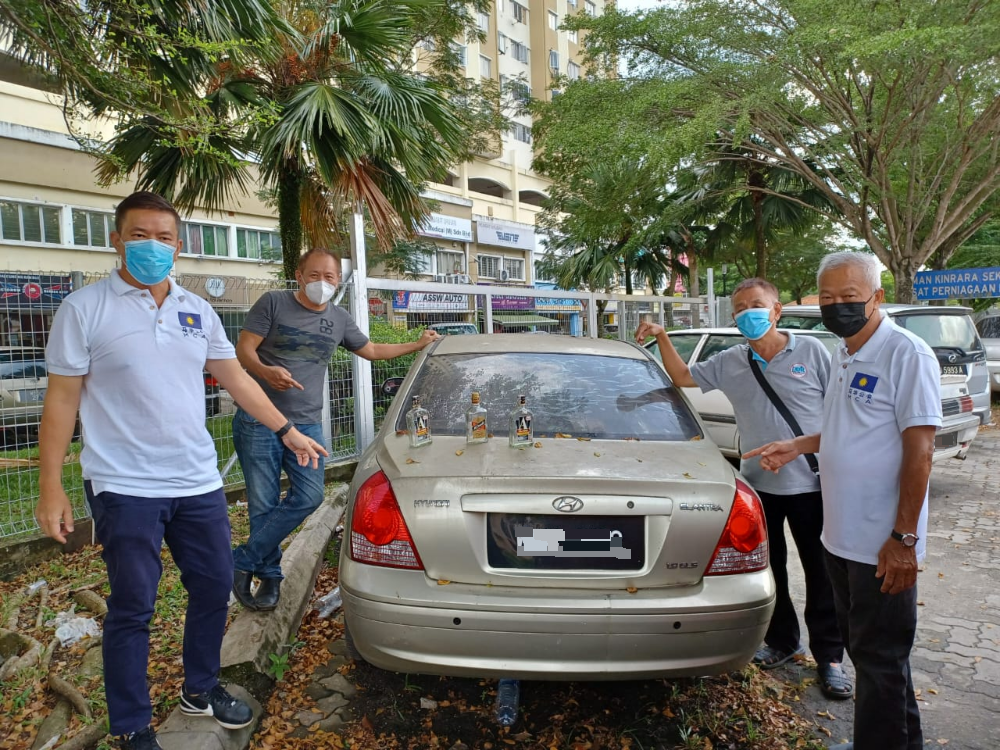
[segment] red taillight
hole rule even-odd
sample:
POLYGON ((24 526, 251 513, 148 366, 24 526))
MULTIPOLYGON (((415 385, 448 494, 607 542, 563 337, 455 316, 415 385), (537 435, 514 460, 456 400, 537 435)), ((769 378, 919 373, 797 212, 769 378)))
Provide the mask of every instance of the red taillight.
POLYGON ((205 375, 205 386, 213 388, 221 386, 219 382, 215 377, 209 375, 205 375))
POLYGON ((413 569, 424 569, 422 565, 390 484, 384 473, 379 471, 363 483, 356 496, 352 519, 350 553, 353 560, 378 566, 413 569))
POLYGON ((972 397, 968 396, 964 396, 959 398, 960 408, 960 413, 972 412, 974 409, 974 403, 972 397))
POLYGON ((768 546, 766 522, 761 502, 755 492, 741 480, 737 479, 735 496, 728 520, 705 574, 708 575, 725 575, 750 572, 765 569, 768 563, 768 546))

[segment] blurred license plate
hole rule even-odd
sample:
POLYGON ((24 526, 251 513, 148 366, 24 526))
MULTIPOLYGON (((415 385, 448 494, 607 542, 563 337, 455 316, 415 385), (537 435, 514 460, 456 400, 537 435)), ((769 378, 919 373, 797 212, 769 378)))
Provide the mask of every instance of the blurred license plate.
POLYGON ((944 449, 958 446, 958 433, 955 432, 935 436, 935 448, 940 449, 944 449))
POLYGON ((27 389, 19 391, 19 400, 22 402, 36 402, 44 400, 46 389, 43 388, 39 389, 27 389))
POLYGON ((644 518, 640 516, 588 516, 495 514, 487 516, 487 548, 489 564, 495 568, 507 568, 549 570, 640 570, 644 563, 644 518))
POLYGON ((942 373, 946 375, 966 375, 967 373, 965 365, 942 365, 942 373))

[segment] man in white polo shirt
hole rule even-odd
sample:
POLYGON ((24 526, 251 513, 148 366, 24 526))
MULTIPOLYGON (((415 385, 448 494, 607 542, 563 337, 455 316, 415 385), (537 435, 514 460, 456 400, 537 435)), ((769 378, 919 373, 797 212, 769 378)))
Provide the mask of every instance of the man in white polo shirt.
POLYGON ((821 433, 767 445, 746 454, 745 459, 759 454, 763 468, 776 471, 800 454, 819 451, 824 507, 823 537, 838 617, 857 676, 854 742, 836 746, 843 750, 917 750, 923 746, 920 718, 911 680, 909 658, 915 634, 917 565, 925 556, 928 487, 936 428, 941 425, 940 370, 935 354, 923 340, 896 325, 878 309, 884 297, 877 260, 869 254, 846 252, 827 255, 821 263, 818 280, 822 318, 827 328, 844 339, 835 359, 825 399, 821 433))
POLYGON ((244 727, 253 719, 250 707, 228 693, 218 680, 221 644, 226 624, 233 569, 227 508, 213 440, 206 428, 203 370, 207 370, 252 414, 279 435, 301 464, 316 463, 324 448, 295 429, 240 366, 219 318, 206 302, 175 284, 168 274, 181 248, 179 215, 162 197, 141 191, 120 202, 111 239, 122 265, 105 280, 71 293, 61 305, 52 324, 46 355, 49 375, 40 435, 40 497, 35 513, 43 533, 62 542, 73 529, 73 511, 62 485, 62 469, 79 411, 85 438, 80 461, 111 590, 103 637, 105 684, 111 734, 123 736, 120 747, 133 750, 160 748, 151 725, 152 711, 147 684, 149 633, 161 571, 161 544, 166 540, 188 593, 183 656, 185 679, 179 704, 185 714, 210 716, 227 729, 244 727))

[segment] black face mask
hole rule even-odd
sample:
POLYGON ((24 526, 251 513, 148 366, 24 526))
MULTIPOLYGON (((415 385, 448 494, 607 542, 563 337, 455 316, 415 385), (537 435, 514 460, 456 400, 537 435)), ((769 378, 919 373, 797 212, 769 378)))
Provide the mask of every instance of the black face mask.
POLYGON ((866 308, 877 292, 875 292, 866 302, 857 302, 833 303, 819 306, 823 323, 829 331, 842 338, 849 338, 861 331, 870 319, 866 314, 866 308))

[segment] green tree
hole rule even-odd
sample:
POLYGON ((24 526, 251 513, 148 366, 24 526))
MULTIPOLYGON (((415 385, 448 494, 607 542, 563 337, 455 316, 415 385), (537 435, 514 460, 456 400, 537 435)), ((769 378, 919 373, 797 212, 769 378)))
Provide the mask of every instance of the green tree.
MULTIPOLYGON (((548 248, 539 263, 539 271, 545 277, 554 279, 562 288, 612 292, 620 284, 631 295, 636 280, 655 289, 661 286, 671 270, 669 255, 662 244, 651 242, 659 234, 650 231, 662 208, 666 193, 666 183, 656 173, 629 159, 596 162, 584 167, 577 173, 553 186, 539 222, 548 232, 548 248)), ((599 326, 603 326, 604 301, 598 301, 599 326)))
MULTIPOLYGON (((966 268, 986 268, 1000 266, 1000 221, 994 220, 989 222, 952 255, 947 264, 947 268, 957 269, 966 268)), ((977 311, 985 310, 998 303, 996 298, 978 298, 965 301, 977 311)))
POLYGON ((573 17, 566 26, 586 30, 591 66, 599 69, 603 60, 621 62, 628 70, 620 75, 576 82, 543 111, 536 129, 543 150, 542 161, 552 170, 571 169, 574 162, 613 157, 615 151, 642 155, 650 164, 671 167, 691 160, 710 161, 730 142, 752 143, 757 158, 796 173, 825 196, 833 208, 819 211, 860 237, 894 274, 898 299, 912 301, 914 274, 936 251, 948 256, 989 220, 1000 184, 1000 152, 995 148, 1000 121, 1000 83, 995 64, 1000 48, 1000 3, 961 0, 679 0, 670 7, 644 12, 573 17))
POLYGON ((817 291, 817 274, 820 263, 825 255, 842 248, 835 245, 832 236, 832 226, 828 223, 819 223, 800 234, 790 232, 778 236, 772 247, 772 273, 770 279, 782 292, 788 293, 793 300, 801 304, 804 297, 817 291))

